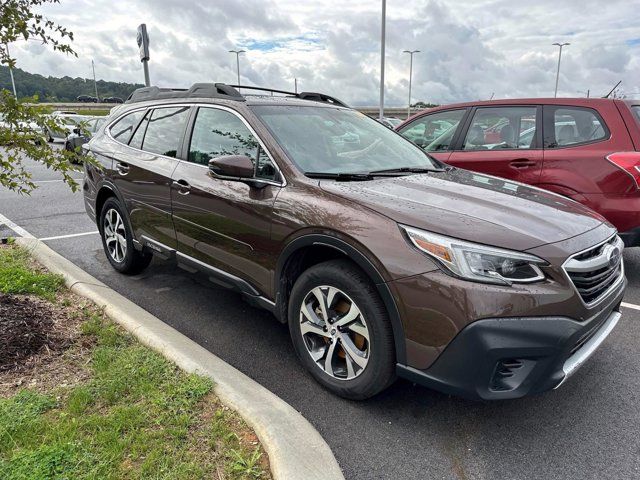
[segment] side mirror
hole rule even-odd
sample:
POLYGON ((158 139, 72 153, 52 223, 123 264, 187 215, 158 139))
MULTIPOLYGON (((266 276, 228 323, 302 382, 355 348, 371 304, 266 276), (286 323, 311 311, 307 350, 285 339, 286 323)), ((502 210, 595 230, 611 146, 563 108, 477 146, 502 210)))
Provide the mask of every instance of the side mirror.
POLYGON ((249 157, 242 155, 229 155, 211 159, 209 162, 209 172, 215 177, 228 180, 236 180, 240 181, 250 179, 254 177, 254 166, 252 161, 249 157))
POLYGON ((80 127, 76 127, 74 128, 73 129, 73 133, 74 133, 78 135, 82 134, 81 133, 81 131, 80 127))

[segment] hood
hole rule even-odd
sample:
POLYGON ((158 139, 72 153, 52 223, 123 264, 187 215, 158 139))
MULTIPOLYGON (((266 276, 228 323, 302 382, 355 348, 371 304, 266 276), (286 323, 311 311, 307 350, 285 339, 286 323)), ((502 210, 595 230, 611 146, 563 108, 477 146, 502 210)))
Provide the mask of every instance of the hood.
POLYGON ((458 169, 452 171, 361 181, 342 182, 322 180, 320 185, 324 190, 364 205, 400 223, 444 235, 469 241, 521 251, 574 237, 596 228, 606 221, 603 217, 574 201, 550 192, 507 180, 458 169))

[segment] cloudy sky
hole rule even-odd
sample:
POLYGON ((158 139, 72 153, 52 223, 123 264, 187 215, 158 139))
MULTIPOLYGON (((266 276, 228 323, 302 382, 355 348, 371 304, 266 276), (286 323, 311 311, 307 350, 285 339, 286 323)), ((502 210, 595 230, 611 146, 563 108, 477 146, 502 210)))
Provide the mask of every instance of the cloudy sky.
MULTIPOLYGON (((115 81, 144 81, 136 43, 136 27, 145 21, 151 40, 151 81, 159 86, 188 86, 194 82, 213 81, 236 83, 235 57, 227 51, 237 47, 248 51, 240 60, 242 83, 292 90, 296 77, 302 90, 326 92, 354 105, 376 105, 378 100, 380 53, 380 1, 338 0, 223 0, 191 2, 187 0, 64 0, 42 12, 74 32, 78 58, 61 55, 35 42, 18 42, 11 46, 20 68, 45 75, 91 77, 91 59, 95 59, 97 78, 115 81)), ((589 88, 593 95, 603 95, 620 79, 623 91, 630 95, 640 91, 640 19, 637 2, 628 0, 534 0, 527 2, 476 0, 387 0, 386 105, 402 106, 407 102, 409 58, 402 50, 422 50, 414 58, 413 99, 440 103, 479 99, 553 95, 558 50, 553 42, 571 42, 563 51, 559 96, 581 96, 589 88)))

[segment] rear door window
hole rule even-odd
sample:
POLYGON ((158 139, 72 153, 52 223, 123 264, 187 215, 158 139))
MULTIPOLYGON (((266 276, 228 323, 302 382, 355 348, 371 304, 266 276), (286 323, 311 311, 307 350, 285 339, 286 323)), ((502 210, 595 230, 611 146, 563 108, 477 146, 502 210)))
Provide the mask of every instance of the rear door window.
POLYGON ((494 150, 517 149, 531 149, 536 148, 537 130, 537 106, 510 106, 508 107, 482 107, 476 109, 462 146, 462 150, 494 150))
POLYGON ((170 108, 156 108, 152 113, 147 126, 142 145, 142 149, 148 152, 170 157, 177 157, 177 153, 180 146, 184 130, 190 107, 172 107, 170 108))
POLYGON ((144 115, 144 110, 140 111, 136 111, 124 116, 113 125, 111 126, 110 131, 111 135, 114 139, 124 143, 128 143, 134 130, 144 115))
POLYGON ((425 115, 408 124, 398 131, 405 137, 410 140, 428 152, 441 151, 450 149, 453 138, 458 127, 465 114, 465 109, 454 110, 434 113, 425 115))
POLYGON ((580 107, 544 106, 544 112, 545 124, 544 133, 544 137, 545 148, 558 148, 574 146, 591 143, 603 140, 609 137, 609 132, 604 122, 598 113, 593 109, 580 107))

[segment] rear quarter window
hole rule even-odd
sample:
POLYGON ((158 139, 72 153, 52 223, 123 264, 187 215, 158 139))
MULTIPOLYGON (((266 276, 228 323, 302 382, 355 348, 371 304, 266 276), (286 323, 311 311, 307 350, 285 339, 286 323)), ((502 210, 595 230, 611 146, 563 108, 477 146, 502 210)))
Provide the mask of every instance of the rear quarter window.
POLYGON ((113 138, 123 143, 127 144, 134 130, 144 115, 145 111, 142 110, 133 112, 124 116, 110 127, 110 133, 113 138))
POLYGON ((602 118, 595 109, 583 107, 555 106, 544 106, 544 138, 545 148, 559 148, 577 146, 597 142, 609 138, 610 133, 602 118))

